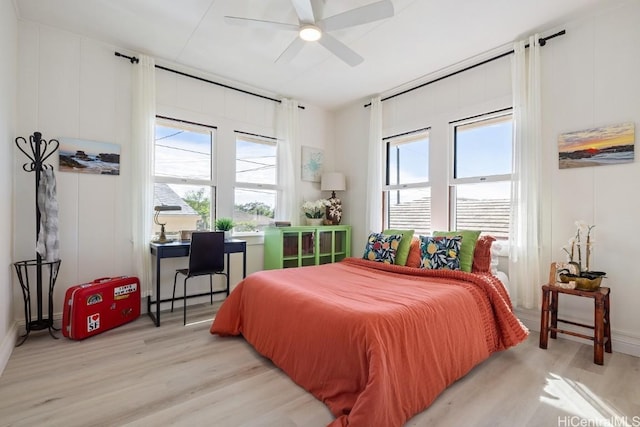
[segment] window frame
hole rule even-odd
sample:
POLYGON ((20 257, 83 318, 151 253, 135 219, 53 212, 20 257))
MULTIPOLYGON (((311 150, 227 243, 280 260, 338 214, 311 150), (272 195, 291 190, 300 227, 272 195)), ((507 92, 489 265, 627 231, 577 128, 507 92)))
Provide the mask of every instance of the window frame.
POLYGON ((501 110, 480 114, 475 116, 450 122, 450 134, 452 135, 451 148, 451 171, 449 179, 449 188, 448 195, 449 201, 448 205, 449 209, 449 229, 455 228, 457 221, 457 207, 456 203, 457 197, 457 186, 467 184, 479 184, 497 182, 511 182, 513 179, 513 168, 511 173, 506 174, 482 175, 460 178, 456 178, 457 166, 456 160, 458 127, 473 124, 477 124, 490 121, 497 121, 502 118, 509 117, 512 124, 512 135, 511 142, 513 154, 513 123, 514 119, 513 114, 513 108, 509 107, 501 110))
POLYGON ((153 173, 152 178, 155 183, 201 186, 210 188, 210 216, 209 221, 211 230, 215 225, 217 207, 216 152, 216 135, 217 127, 215 126, 197 123, 170 117, 156 115, 154 130, 154 140, 153 173), (185 131, 200 133, 209 133, 211 141, 211 153, 209 161, 210 165, 210 180, 202 179, 160 176, 156 175, 156 165, 155 152, 156 148, 155 129, 158 125, 185 131))

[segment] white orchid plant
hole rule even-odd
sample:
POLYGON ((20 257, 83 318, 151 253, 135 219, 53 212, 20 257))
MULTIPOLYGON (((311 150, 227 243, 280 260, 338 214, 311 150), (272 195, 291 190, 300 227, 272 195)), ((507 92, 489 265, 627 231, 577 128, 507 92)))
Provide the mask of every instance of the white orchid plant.
POLYGON ((328 200, 323 199, 319 199, 315 201, 305 201, 302 206, 302 210, 307 218, 317 218, 315 219, 323 218, 325 213, 325 209, 329 204, 328 200))
POLYGON ((583 236, 587 236, 584 243, 586 259, 586 271, 590 271, 590 264, 591 246, 593 242, 591 240, 591 232, 595 225, 588 225, 584 220, 575 221, 576 229, 576 233, 569 241, 567 245, 562 248, 567 255, 570 263, 571 262, 577 263, 582 272, 582 247, 583 243, 582 240, 583 236), (575 257, 577 254, 577 262, 575 257))

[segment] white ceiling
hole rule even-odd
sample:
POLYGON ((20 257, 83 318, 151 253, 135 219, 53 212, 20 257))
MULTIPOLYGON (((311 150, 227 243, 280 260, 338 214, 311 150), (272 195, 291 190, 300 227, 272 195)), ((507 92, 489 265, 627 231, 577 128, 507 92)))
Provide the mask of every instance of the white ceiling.
MULTIPOLYGON (((348 66, 315 42, 309 42, 291 62, 284 64, 273 62, 295 37, 295 33, 228 25, 222 20, 225 15, 246 17, 297 24, 297 17, 290 0, 15 0, 20 18, 61 28, 115 45, 126 54, 144 53, 155 57, 157 63, 169 61, 268 91, 276 95, 290 97, 328 109, 333 109, 350 102, 389 90, 464 60, 505 45, 534 32, 549 30, 566 21, 569 16, 605 4, 611 0, 393 0, 395 16, 385 20, 333 32, 334 36, 365 58, 364 62, 355 67, 348 66)), ((324 0, 322 18, 371 3, 376 0, 324 0)))

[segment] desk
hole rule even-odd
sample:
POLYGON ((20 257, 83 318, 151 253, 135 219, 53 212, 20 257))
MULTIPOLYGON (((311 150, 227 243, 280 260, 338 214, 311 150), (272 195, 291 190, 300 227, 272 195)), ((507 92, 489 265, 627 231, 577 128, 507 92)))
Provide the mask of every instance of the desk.
MULTIPOLYGON (((150 250, 152 255, 156 257, 156 280, 155 301, 152 300, 152 295, 147 296, 147 312, 157 327, 160 326, 160 306, 162 302, 168 302, 172 299, 161 299, 160 284, 161 280, 160 275, 161 259, 165 258, 184 257, 189 256, 190 242, 171 242, 167 243, 150 243, 150 250), (151 308, 154 303, 156 309, 154 314, 151 308)), ((226 264, 227 276, 227 286, 225 291, 228 297, 230 289, 230 253, 243 253, 243 278, 246 277, 246 241, 235 239, 225 240, 224 251, 227 256, 226 264)), ((210 293, 187 296, 186 298, 207 295, 210 293)))

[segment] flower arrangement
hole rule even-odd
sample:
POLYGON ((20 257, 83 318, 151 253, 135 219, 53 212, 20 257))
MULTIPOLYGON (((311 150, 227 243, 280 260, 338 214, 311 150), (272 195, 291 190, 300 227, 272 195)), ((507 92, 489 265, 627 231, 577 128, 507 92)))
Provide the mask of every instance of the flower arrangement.
POLYGON ((584 220, 575 221, 576 229, 576 234, 569 240, 568 245, 563 247, 563 251, 567 253, 569 262, 574 262, 578 264, 580 271, 582 271, 582 247, 583 243, 582 240, 583 236, 587 236, 584 243, 585 249, 586 267, 586 271, 590 271, 590 265, 591 247, 592 243, 591 238, 591 232, 595 225, 588 225, 584 220), (577 262, 575 258, 577 252, 577 262))
POLYGON ((302 206, 302 209, 305 215, 305 217, 319 219, 323 218, 325 211, 326 206, 328 206, 328 201, 324 199, 320 199, 315 201, 305 201, 302 206))

